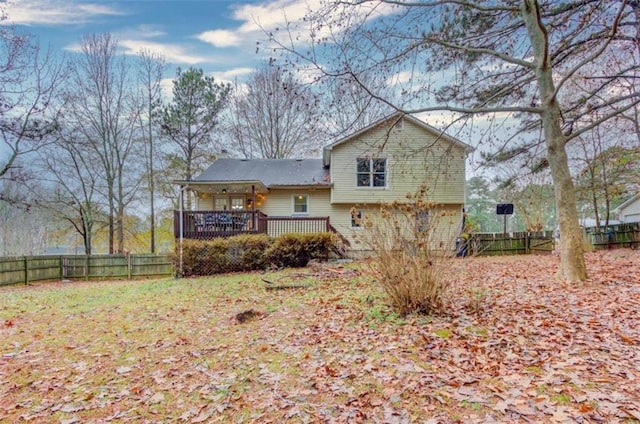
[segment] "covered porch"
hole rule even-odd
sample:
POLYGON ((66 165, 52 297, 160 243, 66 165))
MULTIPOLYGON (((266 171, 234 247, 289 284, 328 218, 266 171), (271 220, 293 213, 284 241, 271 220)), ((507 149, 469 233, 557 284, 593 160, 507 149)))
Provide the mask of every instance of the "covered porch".
POLYGON ((274 237, 286 233, 301 233, 336 232, 330 223, 329 217, 306 217, 268 216, 259 210, 237 210, 233 211, 217 210, 182 211, 176 210, 174 214, 174 236, 177 238, 207 240, 219 237, 229 237, 242 234, 252 234, 263 233, 274 237))
POLYGON ((252 234, 263 233, 274 237, 286 233, 338 232, 331 225, 329 216, 269 216, 260 209, 269 194, 269 189, 259 181, 223 181, 219 182, 203 181, 181 181, 180 209, 174 211, 174 238, 207 240, 219 237, 229 237, 242 234, 252 234))

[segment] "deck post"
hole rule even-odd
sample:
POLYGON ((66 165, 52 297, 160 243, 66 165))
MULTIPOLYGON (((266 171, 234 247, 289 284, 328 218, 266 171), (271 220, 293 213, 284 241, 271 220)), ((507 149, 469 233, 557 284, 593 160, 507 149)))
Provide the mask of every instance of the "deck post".
POLYGON ((252 218, 252 227, 251 227, 254 231, 257 227, 256 222, 256 216, 255 212, 256 200, 255 185, 251 185, 252 195, 252 212, 251 210, 252 218))

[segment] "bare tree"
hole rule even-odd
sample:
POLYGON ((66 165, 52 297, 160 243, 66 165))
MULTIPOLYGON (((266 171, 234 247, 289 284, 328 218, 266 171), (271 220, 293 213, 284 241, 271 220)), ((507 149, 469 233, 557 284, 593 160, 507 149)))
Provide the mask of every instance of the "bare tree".
POLYGON ((155 144, 158 131, 157 123, 161 109, 161 98, 162 94, 161 83, 163 73, 167 66, 163 56, 143 49, 139 54, 139 64, 138 77, 142 92, 141 97, 144 105, 140 108, 144 111, 140 114, 140 129, 145 140, 146 174, 149 194, 150 218, 150 252, 154 254, 156 250, 155 231, 156 224, 155 209, 155 183, 156 175, 154 161, 157 151, 155 144))
POLYGON ((36 198, 20 183, 11 178, 0 180, 0 191, 4 197, 12 201, 6 201, 0 198, 0 257, 43 254, 47 244, 47 231, 52 222, 47 215, 33 205, 36 198))
MULTIPOLYGON (((576 206, 576 195, 570 171, 566 147, 569 142, 611 118, 632 109, 640 100, 639 84, 633 85, 630 92, 615 90, 624 81, 637 81, 639 67, 637 39, 637 2, 621 1, 578 0, 559 2, 548 0, 503 0, 495 1, 441 0, 402 2, 391 0, 365 0, 357 2, 333 2, 305 19, 310 26, 312 46, 301 48, 294 43, 295 35, 279 43, 279 48, 294 54, 296 65, 332 78, 348 76, 360 83, 366 74, 387 75, 401 92, 402 104, 387 101, 391 106, 408 113, 446 110, 456 115, 509 114, 527 123, 524 129, 540 132, 546 147, 546 156, 554 184, 556 209, 561 236, 559 278, 574 282, 587 280, 587 275, 576 206), (610 52, 623 57, 618 68, 603 67, 597 70, 598 85, 585 98, 573 100, 566 93, 568 82, 588 65, 597 63, 610 52), (590 123, 581 121, 581 117, 589 109, 607 110, 600 119, 590 123), (333 60, 321 61, 328 54, 333 60)), ((373 97, 387 102, 377 86, 359 83, 373 97)), ((536 143, 537 137, 520 135, 519 139, 536 143)))
POLYGON ((52 100, 66 77, 66 68, 60 63, 55 61, 50 51, 41 49, 30 35, 19 34, 12 28, 0 27, 0 139, 0 152, 4 152, 0 161, 0 178, 6 178, 11 170, 14 178, 20 178, 20 173, 16 173, 17 159, 35 151, 52 140, 51 135, 56 126, 56 112, 52 100))
MULTIPOLYGON (((386 103, 370 96, 363 86, 346 76, 345 78, 335 78, 322 80, 320 85, 322 94, 320 95, 322 118, 318 129, 325 133, 330 139, 336 139, 355 132, 391 114, 395 110, 386 103)), ((387 99, 394 99, 393 86, 387 85, 388 90, 381 96, 387 99)), ((365 85, 372 85, 373 81, 366 81, 365 85)), ((380 82, 375 84, 384 87, 384 83, 380 82)))
POLYGON ((47 187, 37 199, 34 204, 48 214, 53 219, 64 223, 72 228, 83 239, 84 253, 90 256, 93 252, 93 238, 98 220, 98 216, 102 217, 103 206, 99 203, 100 195, 98 191, 100 181, 99 173, 95 171, 101 167, 100 158, 89 145, 88 141, 82 139, 82 132, 74 128, 60 128, 57 142, 41 150, 39 163, 41 167, 34 182, 36 186, 30 183, 33 193, 42 187, 47 187))
POLYGON ((82 54, 73 64, 72 82, 67 93, 68 118, 81 136, 81 140, 86 143, 85 148, 90 150, 99 158, 100 168, 94 171, 101 177, 101 184, 108 207, 109 253, 124 251, 124 224, 125 208, 132 200, 141 180, 140 168, 132 156, 136 151, 136 132, 139 119, 139 102, 135 101, 135 87, 130 80, 129 67, 125 57, 117 54, 117 44, 110 34, 84 36, 82 43, 82 54))
POLYGON ((317 97, 291 73, 269 63, 263 63, 251 76, 244 87, 236 83, 230 104, 229 117, 227 127, 232 143, 229 147, 237 146, 236 150, 246 158, 278 158, 303 157, 319 149, 320 142, 317 129, 320 116, 317 97))

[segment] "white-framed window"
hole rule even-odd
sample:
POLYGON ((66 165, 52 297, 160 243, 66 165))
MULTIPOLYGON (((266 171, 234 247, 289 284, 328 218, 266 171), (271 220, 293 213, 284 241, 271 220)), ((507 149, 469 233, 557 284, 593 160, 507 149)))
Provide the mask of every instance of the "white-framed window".
POLYGON ((355 208, 350 211, 351 219, 351 227, 354 228, 362 228, 363 226, 363 221, 364 215, 363 211, 359 210, 355 210, 355 208))
POLYGON ((365 187, 382 188, 386 187, 387 179, 387 160, 384 158, 356 158, 356 173, 357 187, 365 187))
POLYGON ((299 194, 294 196, 293 201, 293 213, 296 214, 304 214, 308 213, 309 209, 308 204, 308 196, 305 194, 299 194))
POLYGON ((229 201, 227 196, 215 196, 214 201, 214 209, 216 210, 227 211, 229 206, 229 201))
POLYGON ((231 210, 241 210, 245 209, 245 201, 244 197, 232 197, 230 198, 231 202, 231 210))

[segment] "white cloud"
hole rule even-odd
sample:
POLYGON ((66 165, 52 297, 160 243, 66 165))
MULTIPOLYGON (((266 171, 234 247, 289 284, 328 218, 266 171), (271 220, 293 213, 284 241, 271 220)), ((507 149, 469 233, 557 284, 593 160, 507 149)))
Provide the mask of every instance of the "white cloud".
POLYGON ((125 28, 117 31, 116 36, 117 39, 128 39, 143 38, 148 39, 155 38, 167 35, 166 31, 160 26, 147 24, 141 24, 137 26, 125 28))
POLYGON ((199 40, 220 48, 230 47, 237 46, 241 44, 242 40, 238 33, 232 31, 224 30, 209 30, 195 36, 199 40))
POLYGON ((240 68, 236 68, 225 71, 219 72, 213 72, 212 75, 215 79, 215 80, 223 82, 233 83, 236 78, 244 76, 249 74, 255 71, 255 68, 241 67, 240 68))
POLYGON ((4 8, 9 19, 0 22, 3 24, 16 24, 31 25, 35 24, 58 25, 73 23, 81 23, 88 22, 99 16, 123 15, 124 13, 112 7, 106 5, 95 3, 79 3, 64 1, 22 0, 5 4, 4 8))
POLYGON ((288 23, 301 21, 309 11, 320 8, 322 4, 322 0, 276 0, 276 1, 259 4, 248 4, 237 8, 234 14, 234 19, 244 22, 238 30, 245 33, 256 31, 271 30, 284 27, 288 23))
MULTIPOLYGON (((137 55, 143 50, 162 55, 168 63, 172 63, 194 65, 202 63, 211 63, 216 62, 212 58, 188 53, 186 48, 180 45, 174 44, 165 44, 142 39, 138 40, 130 39, 125 40, 118 40, 118 45, 124 54, 129 55, 137 55)), ((73 43, 64 47, 64 50, 74 53, 79 53, 83 51, 80 43, 73 43)))
POLYGON ((190 53, 185 47, 177 44, 168 44, 155 42, 143 39, 127 39, 118 41, 118 45, 123 49, 125 54, 132 55, 137 55, 143 49, 155 53, 163 55, 168 62, 173 63, 183 63, 191 65, 202 63, 209 63, 213 62, 212 58, 190 53))

